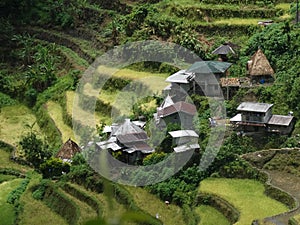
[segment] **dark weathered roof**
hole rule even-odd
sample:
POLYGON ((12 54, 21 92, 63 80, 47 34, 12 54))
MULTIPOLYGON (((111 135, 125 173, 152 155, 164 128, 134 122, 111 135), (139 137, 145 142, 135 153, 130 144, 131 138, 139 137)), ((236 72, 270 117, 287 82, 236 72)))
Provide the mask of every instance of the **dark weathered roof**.
POLYGON ((270 125, 285 126, 289 126, 292 121, 294 117, 292 116, 275 115, 272 115, 272 116, 268 122, 267 124, 270 125))
POLYGON ((181 101, 179 101, 174 104, 164 108, 158 108, 157 113, 159 117, 164 117, 175 113, 182 112, 187 113, 185 114, 195 115, 197 111, 195 105, 181 101))
POLYGON ((235 54, 234 50, 232 48, 229 44, 226 43, 222 45, 215 49, 212 53, 212 54, 225 55, 230 54, 228 53, 235 54))
POLYGON ((240 104, 237 109, 239 111, 257 112, 262 112, 264 113, 268 111, 273 105, 273 104, 264 103, 250 102, 244 102, 240 104))
POLYGON ((225 73, 226 71, 232 64, 227 62, 213 61, 199 61, 197 62, 196 62, 188 68, 186 72, 194 73, 199 74, 208 74, 215 73, 213 74, 220 73, 225 73))
POLYGON ((155 151, 152 147, 151 147, 145 142, 142 141, 138 142, 131 144, 126 145, 127 148, 122 151, 125 151, 129 153, 132 153, 138 151, 140 151, 145 154, 151 153, 155 151))
POLYGON ((139 132, 141 133, 136 133, 121 135, 117 135, 117 137, 118 141, 122 143, 123 144, 132 143, 130 142, 135 142, 145 140, 149 139, 148 138, 148 137, 146 133, 147 132, 139 132))
POLYGON ((265 55, 264 54, 260 48, 256 53, 252 56, 250 61, 248 61, 248 73, 252 76, 258 76, 269 75, 273 75, 274 73, 274 71, 265 55))
POLYGON ((63 159, 69 160, 77 153, 81 152, 81 148, 73 141, 70 139, 67 140, 69 141, 66 141, 56 155, 56 157, 63 159))

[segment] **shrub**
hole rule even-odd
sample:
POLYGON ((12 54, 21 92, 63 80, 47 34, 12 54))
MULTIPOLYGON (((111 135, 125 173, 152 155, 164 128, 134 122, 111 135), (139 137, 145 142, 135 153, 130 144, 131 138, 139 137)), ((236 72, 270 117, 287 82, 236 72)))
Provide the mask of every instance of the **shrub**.
POLYGON ((27 178, 26 179, 21 182, 21 183, 16 189, 9 193, 8 197, 7 198, 7 202, 11 204, 17 205, 19 204, 19 200, 24 191, 25 191, 28 184, 30 180, 31 179, 27 178))
POLYGON ((68 173, 70 170, 70 164, 62 161, 62 160, 57 158, 51 157, 51 158, 42 163, 39 168, 43 175, 43 178, 55 178, 59 177, 64 173, 68 173))
POLYGON ((1 107, 13 105, 17 103, 17 101, 11 98, 7 95, 3 93, 0 92, 0 110, 1 108, 1 107))

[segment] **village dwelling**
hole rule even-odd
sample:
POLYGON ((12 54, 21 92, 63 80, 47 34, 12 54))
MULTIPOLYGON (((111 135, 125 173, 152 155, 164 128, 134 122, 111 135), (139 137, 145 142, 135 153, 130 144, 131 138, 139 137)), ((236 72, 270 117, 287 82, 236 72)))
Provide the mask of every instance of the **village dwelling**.
POLYGON ((183 129, 193 128, 193 119, 197 112, 196 106, 192 104, 182 101, 181 101, 174 103, 174 102, 170 96, 171 95, 168 95, 161 105, 161 106, 157 108, 157 113, 154 114, 154 118, 156 122, 156 126, 161 129, 166 128, 169 123, 176 124, 180 125, 183 129))
POLYGON ((80 147, 73 141, 69 138, 68 141, 66 141, 56 155, 56 157, 61 159, 65 162, 72 162, 72 159, 75 155, 76 154, 81 152, 82 151, 80 147))
POLYGON ((113 155, 119 153, 120 155, 120 160, 126 163, 131 164, 135 164, 141 161, 148 154, 154 152, 154 149, 150 147, 147 143, 148 139, 146 132, 137 125, 130 121, 130 119, 125 119, 124 123, 120 125, 116 125, 112 126, 112 129, 108 141, 96 142, 96 148, 101 151, 102 150, 108 150, 109 153, 113 155))
POLYGON ((269 121, 268 122, 268 132, 270 132, 282 134, 290 134, 292 131, 293 130, 295 121, 294 122, 294 117, 290 115, 286 116, 280 115, 273 115, 269 121))
POLYGON ((220 78, 226 74, 226 72, 232 64, 227 62, 213 61, 198 61, 193 64, 186 70, 181 70, 170 76, 165 80, 171 83, 171 87, 168 87, 170 95, 175 95, 182 92, 182 90, 188 94, 186 95, 193 94, 197 94, 206 96, 211 97, 216 97, 220 96, 221 92, 219 81, 220 83, 220 78))
POLYGON ((173 143, 177 146, 173 148, 175 153, 183 152, 191 150, 196 150, 196 151, 200 149, 198 142, 199 135, 193 130, 176 130, 178 131, 173 131, 169 132, 169 133, 173 139, 173 143))
POLYGON ((237 130, 245 132, 269 132, 283 134, 289 134, 293 130, 294 124, 294 117, 291 115, 283 116, 285 115, 273 115, 272 110, 273 104, 262 103, 252 102, 244 102, 239 105, 237 109, 240 113, 230 119, 230 122, 237 130))
POLYGON ((223 91, 223 95, 225 95, 227 100, 231 99, 232 95, 233 97, 239 89, 241 85, 240 79, 235 77, 224 77, 220 79, 220 84, 223 91))
POLYGON ((224 62, 228 61, 228 59, 227 55, 230 54, 235 54, 235 51, 232 49, 237 46, 229 42, 227 43, 223 43, 225 44, 221 45, 212 52, 212 54, 215 54, 219 56, 218 61, 222 61, 224 62))
POLYGON ((267 83, 273 82, 274 80, 274 71, 265 55, 261 49, 257 49, 259 50, 251 57, 247 64, 247 72, 248 76, 250 76, 251 81, 253 84, 258 83, 262 84, 267 83))

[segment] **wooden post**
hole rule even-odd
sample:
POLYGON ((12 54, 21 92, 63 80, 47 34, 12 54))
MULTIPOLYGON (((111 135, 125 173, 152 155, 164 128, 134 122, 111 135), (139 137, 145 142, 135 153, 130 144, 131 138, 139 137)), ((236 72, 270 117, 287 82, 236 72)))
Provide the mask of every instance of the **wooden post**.
POLYGON ((299 4, 299 0, 297 0, 296 7, 296 23, 300 22, 299 21, 299 9, 298 8, 299 4))
POLYGON ((227 85, 227 100, 229 100, 229 85, 227 85))

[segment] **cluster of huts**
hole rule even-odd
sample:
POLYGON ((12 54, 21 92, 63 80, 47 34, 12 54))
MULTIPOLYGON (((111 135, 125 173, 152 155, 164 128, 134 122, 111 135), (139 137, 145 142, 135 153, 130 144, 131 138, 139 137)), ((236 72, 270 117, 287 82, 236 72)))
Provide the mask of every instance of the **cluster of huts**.
MULTIPOLYGON (((165 129, 169 123, 180 125, 181 129, 169 132, 174 141, 174 152, 178 153, 186 151, 195 150, 199 149, 198 138, 198 134, 194 131, 193 120, 197 113, 196 107, 187 101, 187 97, 191 94, 196 94, 211 97, 225 96, 230 99, 232 92, 243 86, 250 86, 270 84, 274 81, 274 72, 268 60, 260 48, 247 63, 247 76, 242 78, 232 77, 229 76, 228 70, 232 64, 227 61, 227 54, 235 54, 234 49, 238 47, 230 42, 222 45, 211 53, 220 55, 218 61, 198 61, 191 65, 188 69, 178 71, 167 78, 165 81, 171 83, 162 91, 166 97, 153 116, 157 128, 161 130, 165 129)), ((108 136, 107 140, 95 143, 96 147, 99 151, 107 151, 112 154, 120 152, 122 156, 121 160, 130 164, 135 164, 140 162, 145 156, 154 152, 156 150, 148 143, 149 139, 144 129, 145 122, 139 121, 132 121, 127 119, 122 123, 104 127, 104 131, 108 136)), ((242 132, 268 132, 284 134, 288 134, 292 131, 295 119, 292 115, 272 115, 272 104, 251 102, 242 102, 237 109, 238 114, 229 120, 235 129, 242 132)), ((71 147, 63 147, 56 156, 65 159, 70 159, 76 152, 80 152, 79 147, 74 145, 70 139, 64 144, 71 147), (69 151, 68 155, 63 151, 69 151), (72 152, 73 146, 76 150, 72 152)))

